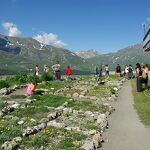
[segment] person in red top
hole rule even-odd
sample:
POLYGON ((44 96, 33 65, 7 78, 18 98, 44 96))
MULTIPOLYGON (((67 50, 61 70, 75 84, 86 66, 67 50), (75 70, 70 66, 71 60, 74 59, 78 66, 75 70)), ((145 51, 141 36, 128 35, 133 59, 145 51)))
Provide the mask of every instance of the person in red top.
POLYGON ((68 65, 68 68, 66 70, 66 74, 69 80, 70 79, 72 78, 70 76, 72 75, 72 71, 68 65))

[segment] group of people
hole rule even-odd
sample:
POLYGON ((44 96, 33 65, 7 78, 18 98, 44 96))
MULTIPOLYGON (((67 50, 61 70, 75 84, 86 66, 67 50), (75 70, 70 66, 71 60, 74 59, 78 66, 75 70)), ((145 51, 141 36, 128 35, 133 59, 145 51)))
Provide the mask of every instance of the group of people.
MULTIPOLYGON (((54 65, 53 64, 51 68, 53 73, 54 73, 56 81, 57 80, 61 80, 61 77, 60 64, 58 60, 54 65)), ((34 82, 29 84, 27 88, 25 96, 26 94, 26 96, 30 96, 34 93, 37 93, 38 91, 36 89, 37 83, 36 81, 34 82)), ((71 66, 68 66, 65 72, 67 77, 67 79, 73 79, 71 78, 72 72, 72 71, 70 67, 71 66)), ((39 76, 40 69, 39 68, 37 64, 34 71, 34 75, 39 76)), ((51 71, 50 70, 48 66, 46 65, 44 65, 44 70, 42 71, 47 72, 51 71)))
MULTIPOLYGON (((57 80, 61 80, 61 77, 60 64, 58 60, 54 65, 51 66, 52 72, 54 73, 56 81, 57 80)), ((68 66, 65 72, 66 74, 68 79, 71 79, 72 71, 70 67, 71 66, 68 66)), ((40 70, 37 64, 34 71, 34 75, 39 76, 39 72, 40 70)), ((44 68, 44 72, 49 72, 50 70, 50 69, 45 63, 44 68)))
POLYGON ((149 69, 148 64, 146 64, 140 65, 138 62, 136 65, 135 71, 136 70, 137 84, 137 92, 142 92, 144 89, 147 90, 149 89, 148 84, 148 73, 149 69), (144 88, 143 90, 142 84, 144 84, 144 88))
MULTIPOLYGON (((125 65, 124 72, 123 74, 127 79, 130 79, 136 77, 137 79, 137 92, 141 92, 145 89, 146 90, 150 89, 148 87, 148 76, 149 68, 148 64, 141 64, 137 63, 136 66, 135 70, 135 74, 133 73, 133 69, 132 65, 125 65), (144 87, 143 89, 143 85, 144 83, 144 87)), ((122 75, 121 72, 121 68, 119 64, 116 67, 116 74, 120 75, 120 76, 122 75)))
MULTIPOLYGON (((144 85, 145 90, 148 90, 148 73, 149 69, 148 64, 145 64, 141 65, 138 63, 136 64, 135 73, 136 71, 135 75, 133 72, 133 68, 132 65, 125 65, 124 71, 123 75, 122 72, 121 67, 118 63, 115 70, 115 74, 119 76, 125 75, 124 76, 128 79, 132 79, 130 78, 136 77, 137 79, 137 92, 142 92, 143 90, 142 86, 144 83, 145 87, 144 85)), ((101 81, 102 73, 104 70, 105 72, 105 76, 106 78, 109 77, 109 68, 108 64, 104 65, 101 64, 96 66, 96 71, 97 81, 101 81)), ((58 61, 53 65, 51 66, 52 70, 55 75, 56 80, 61 80, 61 74, 60 67, 60 63, 58 61)), ((29 84, 27 88, 26 95, 29 96, 33 93, 35 92, 35 88, 37 84, 37 82, 32 82, 34 83, 29 84)), ((73 79, 71 78, 72 72, 72 71, 70 67, 68 66, 65 72, 66 74, 68 79, 73 79)), ((39 70, 38 65, 36 65, 34 73, 37 77, 39 74, 39 70)), ((48 66, 46 65, 44 65, 44 70, 45 72, 49 72, 50 70, 48 66)))
POLYGON ((97 79, 95 80, 100 81, 101 81, 102 73, 104 69, 105 72, 105 76, 106 78, 109 77, 109 67, 107 63, 104 67, 101 63, 100 65, 97 65, 96 68, 96 73, 97 79))

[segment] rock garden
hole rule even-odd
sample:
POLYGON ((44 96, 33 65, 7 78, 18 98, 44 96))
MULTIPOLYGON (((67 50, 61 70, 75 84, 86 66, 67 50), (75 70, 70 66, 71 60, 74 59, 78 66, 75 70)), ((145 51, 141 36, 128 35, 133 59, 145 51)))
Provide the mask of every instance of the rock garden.
MULTIPOLYGON (((72 80, 65 80, 65 78, 60 81, 54 81, 52 77, 49 78, 49 80, 40 80, 37 89, 44 91, 42 95, 34 95, 27 97, 23 94, 28 83, 35 79, 32 77, 28 77, 24 77, 29 79, 27 81, 16 83, 14 77, 8 79, 0 81, 4 86, 0 90, 0 149, 9 150, 78 150, 90 150, 99 149, 102 145, 103 140, 102 133, 109 127, 107 118, 115 109, 111 106, 109 102, 117 100, 119 90, 122 86, 125 79, 115 76, 111 76, 107 79, 103 79, 103 84, 96 82, 95 77, 93 76, 79 76, 72 80), (11 81, 12 85, 7 84, 7 80, 11 81), (16 94, 18 90, 23 91, 23 92, 18 92, 20 94, 16 94)), ((22 77, 22 79, 18 77, 17 81, 22 80, 26 80, 22 77)))

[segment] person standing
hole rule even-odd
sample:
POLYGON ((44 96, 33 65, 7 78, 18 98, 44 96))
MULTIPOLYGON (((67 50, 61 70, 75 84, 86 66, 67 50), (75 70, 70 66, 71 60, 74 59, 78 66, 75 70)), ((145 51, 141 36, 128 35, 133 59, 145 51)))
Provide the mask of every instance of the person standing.
POLYGON ((66 74, 68 79, 71 79, 72 71, 68 65, 68 68, 66 70, 66 74))
POLYGON ((44 68, 44 72, 49 72, 49 68, 45 63, 44 68))
POLYGON ((107 63, 105 66, 105 76, 108 77, 109 77, 109 67, 107 63))
POLYGON ((142 75, 142 71, 141 67, 139 63, 137 63, 136 66, 135 70, 136 70, 137 86, 137 92, 142 92, 143 91, 142 86, 142 78, 143 80, 142 75))
POLYGON ((100 63, 100 65, 96 67, 96 71, 97 81, 100 81, 101 80, 102 72, 102 65, 100 63))
POLYGON ((61 80, 61 75, 60 68, 60 64, 58 60, 52 67, 52 69, 55 75, 56 80, 61 80))
POLYGON ((133 70, 132 65, 129 65, 128 71, 128 75, 129 79, 133 78, 133 70))
POLYGON ((37 64, 34 71, 34 75, 39 76, 39 68, 37 64))
POLYGON ((125 76, 128 80, 129 76, 129 69, 128 65, 126 65, 124 70, 125 74, 125 76))
POLYGON ((121 76, 121 68, 119 64, 117 64, 116 69, 116 73, 115 71, 116 75, 121 76))
POLYGON ((148 88, 148 70, 149 72, 148 68, 148 64, 144 64, 143 68, 142 69, 143 73, 142 71, 143 82, 145 86, 145 90, 149 89, 148 88))

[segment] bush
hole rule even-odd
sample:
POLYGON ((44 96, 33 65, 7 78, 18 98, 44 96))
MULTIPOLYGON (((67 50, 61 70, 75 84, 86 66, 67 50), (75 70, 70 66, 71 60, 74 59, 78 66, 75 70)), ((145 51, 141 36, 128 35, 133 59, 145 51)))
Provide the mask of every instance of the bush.
POLYGON ((9 86, 8 82, 4 80, 0 80, 0 89, 4 88, 8 88, 9 86))
POLYGON ((26 83, 27 82, 27 78, 28 78, 27 74, 23 73, 16 75, 16 81, 19 81, 19 83, 26 83))
POLYGON ((43 72, 41 76, 41 80, 44 81, 50 81, 54 80, 54 77, 51 73, 47 72, 43 72))
POLYGON ((39 77, 35 75, 30 75, 32 76, 28 76, 27 82, 29 83, 36 82, 34 81, 40 82, 40 81, 39 77))
POLYGON ((23 73, 17 75, 16 76, 8 77, 7 76, 6 81, 9 81, 7 82, 11 84, 10 85, 18 84, 22 84, 27 82, 28 77, 27 74, 23 73))

